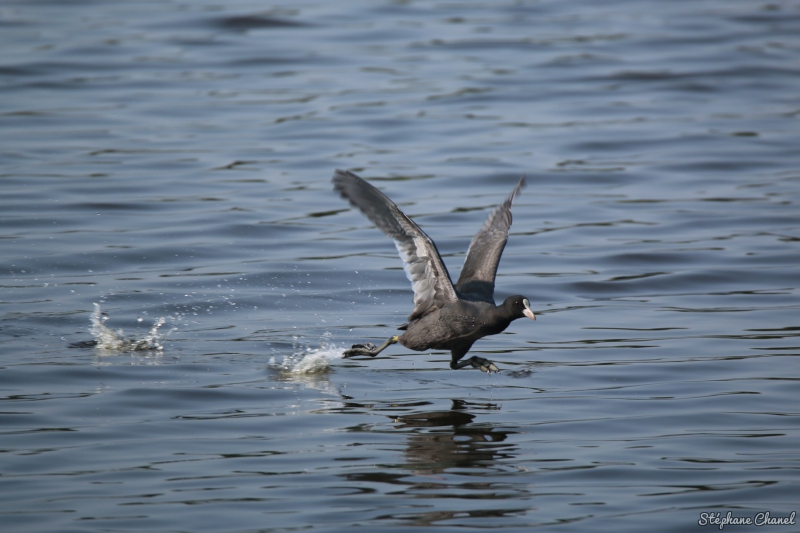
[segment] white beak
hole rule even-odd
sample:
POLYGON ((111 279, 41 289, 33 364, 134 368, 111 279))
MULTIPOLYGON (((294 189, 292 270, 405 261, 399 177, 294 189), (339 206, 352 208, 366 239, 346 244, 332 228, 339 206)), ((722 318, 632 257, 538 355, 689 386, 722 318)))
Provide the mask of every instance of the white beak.
POLYGON ((536 320, 536 316, 530 308, 528 299, 523 299, 523 304, 525 308, 522 313, 527 317, 533 320, 536 320))

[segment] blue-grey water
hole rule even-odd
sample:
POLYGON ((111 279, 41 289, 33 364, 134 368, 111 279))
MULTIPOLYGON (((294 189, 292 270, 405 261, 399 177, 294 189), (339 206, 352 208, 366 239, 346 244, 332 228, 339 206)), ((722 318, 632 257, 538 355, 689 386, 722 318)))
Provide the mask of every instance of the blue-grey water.
MULTIPOLYGON (((720 530, 714 518, 787 518, 800 510, 800 8, 798 0, 618 1, 297 1, 280 4, 251 1, 8 0, 0 4, 0 507, 2 532, 214 532, 471 530, 613 532, 720 530), (471 353, 496 361, 501 374, 448 369, 449 352, 415 353, 396 345, 374 359, 341 359, 341 350, 359 341, 383 342, 411 312, 411 290, 392 242, 331 190, 333 169, 352 169, 383 190, 435 239, 452 275, 457 278, 470 238, 523 174, 529 183, 513 207, 514 222, 498 275, 496 298, 521 293, 529 298, 539 320, 515 322, 505 333, 478 341, 471 353)), ((725 531, 800 532, 800 525, 723 525, 725 531)))

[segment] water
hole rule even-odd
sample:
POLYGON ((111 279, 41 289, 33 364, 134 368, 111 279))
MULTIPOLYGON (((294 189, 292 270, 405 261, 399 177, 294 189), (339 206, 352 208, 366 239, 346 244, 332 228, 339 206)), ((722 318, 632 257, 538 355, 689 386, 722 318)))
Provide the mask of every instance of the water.
MULTIPOLYGON (((2 531, 340 531, 360 527, 373 531, 439 530, 688 531, 707 513, 724 517, 788 516, 798 508, 800 225, 800 63, 800 3, 795 1, 607 2, 290 2, 78 2, 25 0, 0 5, 0 364, 0 478, 2 531), (398 344, 374 359, 341 359, 341 350, 356 342, 383 342, 411 311, 410 287, 392 243, 331 190, 333 168, 349 168, 373 180, 434 238, 455 278, 473 233, 524 173, 530 183, 515 203, 511 235, 499 270, 496 298, 518 293, 528 296, 539 320, 514 323, 504 334, 477 342, 471 353, 493 359, 503 372, 450 371, 448 353, 410 353, 398 344)), ((800 531, 797 526, 726 526, 725 531, 800 531)))

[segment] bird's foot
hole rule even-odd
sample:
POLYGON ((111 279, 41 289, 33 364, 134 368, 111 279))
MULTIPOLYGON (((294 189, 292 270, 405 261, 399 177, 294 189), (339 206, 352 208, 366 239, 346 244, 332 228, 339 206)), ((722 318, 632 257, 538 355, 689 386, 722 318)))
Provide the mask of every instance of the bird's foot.
POLYGON ((366 355, 374 357, 390 345, 398 342, 398 336, 393 336, 386 341, 380 346, 376 347, 373 343, 368 342, 363 344, 354 344, 350 349, 343 351, 343 356, 346 358, 358 355, 366 355))
POLYGON ((368 342, 363 344, 356 344, 352 345, 351 349, 345 350, 344 353, 344 358, 351 357, 357 355, 369 355, 374 357, 376 354, 374 353, 377 347, 372 343, 368 342))
POLYGON ((484 358, 474 356, 469 360, 472 367, 480 370, 487 373, 493 373, 491 372, 499 373, 500 369, 492 362, 484 358))

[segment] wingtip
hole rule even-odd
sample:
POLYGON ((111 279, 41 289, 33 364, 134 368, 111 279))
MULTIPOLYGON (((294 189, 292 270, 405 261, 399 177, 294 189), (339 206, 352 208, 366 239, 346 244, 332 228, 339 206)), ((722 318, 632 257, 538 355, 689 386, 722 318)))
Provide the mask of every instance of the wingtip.
POLYGON ((348 170, 335 169, 332 180, 334 190, 338 192, 342 198, 344 198, 353 203, 346 191, 350 187, 359 182, 364 181, 359 176, 348 170))
POLYGON ((337 181, 337 179, 342 179, 349 176, 355 176, 353 173, 347 170, 337 169, 335 169, 332 179, 333 182, 337 181))
POLYGON ((505 203, 509 206, 515 199, 521 191, 527 184, 526 176, 523 174, 520 179, 518 183, 512 191, 508 197, 505 203))

